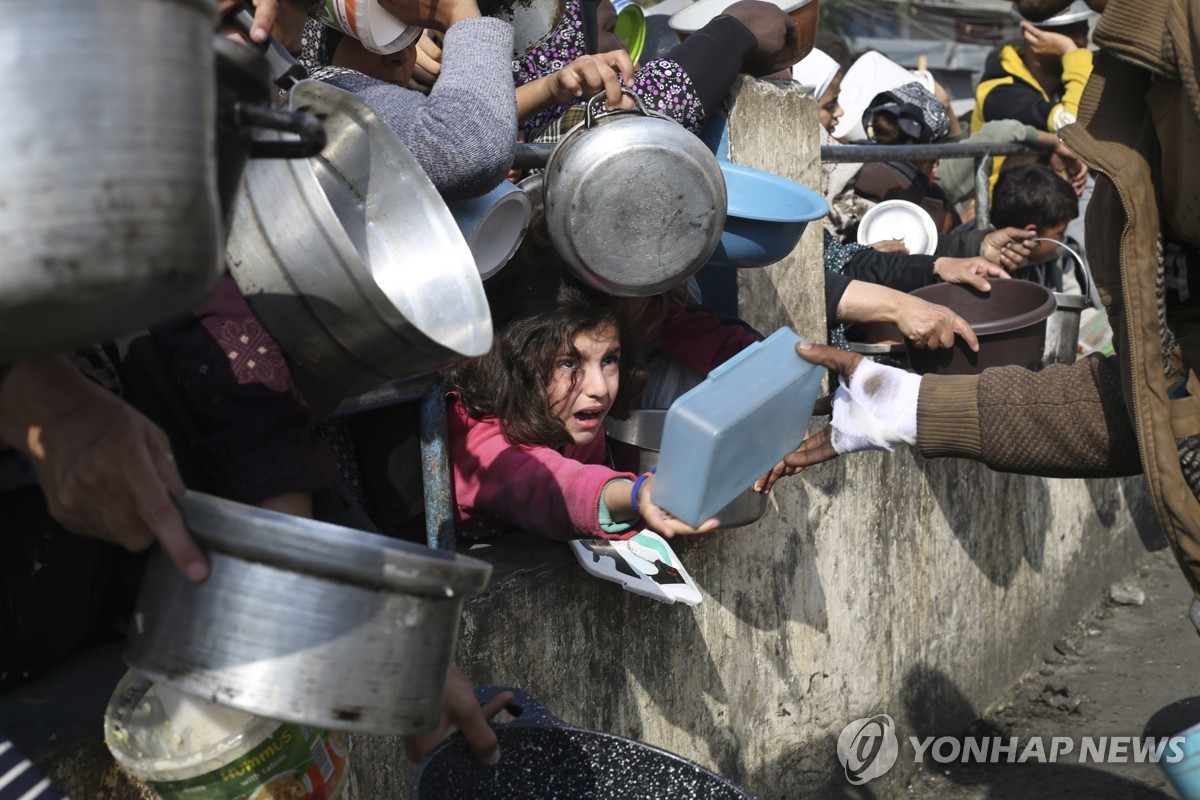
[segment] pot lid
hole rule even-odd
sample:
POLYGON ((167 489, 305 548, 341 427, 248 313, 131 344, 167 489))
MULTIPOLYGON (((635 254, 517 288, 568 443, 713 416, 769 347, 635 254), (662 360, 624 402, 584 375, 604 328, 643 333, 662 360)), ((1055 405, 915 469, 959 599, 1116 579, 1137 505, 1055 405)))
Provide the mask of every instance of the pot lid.
POLYGON ((477 559, 345 527, 271 511, 192 491, 174 497, 188 528, 200 544, 218 552, 285 569, 352 583, 442 598, 477 593, 486 587, 492 571, 491 565, 477 559))

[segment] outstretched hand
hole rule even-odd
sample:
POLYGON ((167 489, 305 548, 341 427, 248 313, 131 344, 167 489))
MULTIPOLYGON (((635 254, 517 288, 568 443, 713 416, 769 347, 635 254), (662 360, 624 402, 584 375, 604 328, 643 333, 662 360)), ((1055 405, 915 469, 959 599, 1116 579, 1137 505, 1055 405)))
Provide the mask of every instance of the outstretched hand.
POLYGON ((16 362, 0 378, 0 440, 26 453, 33 465, 52 516, 69 531, 121 545, 131 551, 142 551, 159 541, 175 566, 191 581, 203 580, 209 571, 203 554, 190 536, 169 494, 185 491, 166 436, 156 425, 115 395, 84 377, 66 357, 57 356, 16 362))
POLYGON ((667 538, 677 535, 691 535, 707 533, 719 527, 719 520, 713 518, 706 521, 698 527, 694 527, 674 516, 653 502, 653 486, 655 475, 650 475, 642 484, 639 491, 639 506, 645 527, 667 538))
POLYGON ((984 292, 989 292, 992 287, 987 278, 1009 279, 1009 275, 1000 265, 984 257, 955 258, 941 257, 934 261, 934 273, 943 281, 948 283, 965 284, 984 292))

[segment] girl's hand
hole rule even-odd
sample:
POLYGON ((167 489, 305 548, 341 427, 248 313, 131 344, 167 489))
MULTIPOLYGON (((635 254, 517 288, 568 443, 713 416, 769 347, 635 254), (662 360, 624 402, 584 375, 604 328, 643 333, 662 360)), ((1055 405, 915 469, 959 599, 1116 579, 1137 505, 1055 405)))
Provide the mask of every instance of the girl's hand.
POLYGON ((624 49, 596 55, 584 55, 549 76, 548 90, 555 105, 568 103, 575 99, 589 97, 601 91, 605 92, 605 103, 610 108, 633 108, 633 100, 621 92, 623 75, 625 85, 632 86, 635 68, 628 53, 624 49))
POLYGON ((407 87, 424 94, 429 94, 440 74, 442 58, 442 34, 426 29, 416 43, 415 48, 415 61, 412 76, 407 87))
POLYGON ((677 535, 689 535, 706 533, 717 528, 720 521, 714 518, 708 520, 696 529, 685 522, 674 517, 670 513, 653 503, 652 494, 655 475, 650 475, 641 485, 638 498, 638 503, 645 527, 667 538, 677 535))
POLYGON ((996 263, 1010 271, 1021 267, 1033 253, 1035 246, 1026 241, 1037 236, 1036 232, 1013 227, 1008 227, 990 232, 984 237, 981 256, 991 262, 996 263))
POLYGON ((1001 266, 983 257, 963 258, 940 257, 934 261, 933 272, 944 282, 969 285, 986 293, 992 289, 986 278, 994 278, 1009 279, 1009 275, 1001 266))

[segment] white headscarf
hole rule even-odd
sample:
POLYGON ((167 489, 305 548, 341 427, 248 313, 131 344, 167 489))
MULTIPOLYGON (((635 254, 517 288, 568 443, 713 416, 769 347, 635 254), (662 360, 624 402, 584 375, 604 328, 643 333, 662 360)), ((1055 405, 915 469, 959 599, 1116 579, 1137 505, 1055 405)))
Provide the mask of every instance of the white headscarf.
POLYGON ((820 50, 814 48, 806 57, 793 66, 792 71, 793 79, 801 85, 812 88, 814 99, 820 99, 838 73, 839 65, 834 59, 820 50))

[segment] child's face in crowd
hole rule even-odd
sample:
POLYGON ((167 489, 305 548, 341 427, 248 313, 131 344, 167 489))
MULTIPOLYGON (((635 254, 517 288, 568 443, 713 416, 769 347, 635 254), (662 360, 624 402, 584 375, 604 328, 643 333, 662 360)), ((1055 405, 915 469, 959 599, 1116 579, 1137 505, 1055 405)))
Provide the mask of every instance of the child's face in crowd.
MULTIPOLYGON (((1039 264, 1053 259, 1064 252, 1053 242, 1041 241, 1033 243, 1033 251, 1027 259, 1026 264, 1039 264)), ((1066 231, 1069 222, 1065 220, 1059 223, 1036 231, 1038 237, 1052 239, 1059 243, 1065 241, 1066 231)))
POLYGON ((617 14, 615 8, 610 0, 603 0, 599 4, 597 12, 597 28, 598 32, 597 45, 598 52, 602 53, 626 49, 625 44, 616 36, 615 31, 617 20, 617 14))
POLYGON ((618 391, 620 347, 617 328, 613 324, 578 333, 572 342, 573 352, 563 351, 556 357, 547 388, 547 398, 556 417, 562 421, 576 446, 588 444, 596 437, 618 391))
POLYGON ((395 53, 387 55, 377 54, 366 49, 361 43, 349 36, 343 36, 332 59, 334 66, 344 67, 355 70, 376 79, 407 87, 412 76, 416 58, 416 43, 395 53))
POLYGON ((844 112, 839 103, 839 99, 842 77, 839 73, 833 80, 819 99, 819 107, 818 111, 820 124, 832 135, 838 123, 844 112))

